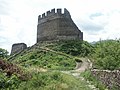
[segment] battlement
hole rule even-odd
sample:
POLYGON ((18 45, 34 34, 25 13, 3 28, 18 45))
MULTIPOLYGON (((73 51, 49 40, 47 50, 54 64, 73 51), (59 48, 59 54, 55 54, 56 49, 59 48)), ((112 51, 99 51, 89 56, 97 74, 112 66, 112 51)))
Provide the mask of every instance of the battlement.
POLYGON ((42 13, 44 14, 38 16, 38 22, 42 20, 50 17, 51 16, 55 16, 53 17, 59 16, 63 16, 67 18, 71 18, 69 11, 65 8, 64 9, 64 13, 62 13, 62 9, 61 8, 55 9, 55 8, 48 11, 46 13, 42 13))
POLYGON ((40 14, 38 18, 37 33, 37 42, 46 41, 64 40, 76 40, 78 39, 83 40, 83 33, 81 32, 73 21, 69 12, 65 7, 63 12, 61 8, 57 8, 59 9, 54 9, 50 10, 45 13, 44 12, 41 16, 40 14))

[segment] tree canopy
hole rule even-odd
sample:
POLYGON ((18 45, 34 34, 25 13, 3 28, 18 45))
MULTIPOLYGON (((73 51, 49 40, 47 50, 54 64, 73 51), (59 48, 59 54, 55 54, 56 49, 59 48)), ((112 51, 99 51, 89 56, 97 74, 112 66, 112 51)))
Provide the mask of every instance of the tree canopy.
POLYGON ((3 59, 8 57, 8 51, 4 49, 0 48, 0 58, 4 58, 3 59))

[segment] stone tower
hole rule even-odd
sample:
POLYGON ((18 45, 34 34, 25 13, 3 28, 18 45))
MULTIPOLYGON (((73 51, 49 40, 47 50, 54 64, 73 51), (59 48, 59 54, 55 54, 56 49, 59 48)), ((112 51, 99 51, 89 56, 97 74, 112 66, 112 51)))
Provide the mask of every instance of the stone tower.
POLYGON ((25 49, 27 49, 27 45, 24 43, 16 43, 12 45, 11 54, 12 55, 20 52, 24 50, 25 49))
POLYGON ((68 10, 64 8, 64 12, 63 14, 61 9, 56 9, 58 10, 53 9, 50 11, 46 11, 48 12, 41 14, 43 15, 39 15, 38 19, 37 32, 37 42, 44 41, 62 40, 74 40, 78 39, 79 40, 83 40, 83 32, 81 32, 73 21, 70 14, 68 10))

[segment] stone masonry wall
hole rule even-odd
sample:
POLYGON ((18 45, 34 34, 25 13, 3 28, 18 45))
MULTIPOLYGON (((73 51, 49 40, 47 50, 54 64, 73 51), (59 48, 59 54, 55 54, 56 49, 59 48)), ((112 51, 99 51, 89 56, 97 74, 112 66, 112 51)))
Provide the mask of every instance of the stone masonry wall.
POLYGON ((105 85, 109 88, 107 89, 113 90, 113 88, 116 88, 114 90, 120 90, 120 71, 118 70, 113 71, 105 70, 91 70, 91 71, 93 75, 94 76, 99 80, 105 85))
POLYGON ((71 18, 69 11, 66 9, 64 9, 64 13, 63 14, 61 9, 57 9, 56 13, 55 10, 55 9, 50 10, 52 11, 47 11, 45 15, 45 13, 41 16, 40 14, 38 18, 37 33, 37 42, 42 41, 60 40, 66 40, 71 39, 69 40, 74 39, 79 39, 83 40, 83 33, 80 31, 71 18))
POLYGON ((27 48, 27 45, 24 43, 17 43, 12 45, 11 55, 14 54, 15 54, 27 48))

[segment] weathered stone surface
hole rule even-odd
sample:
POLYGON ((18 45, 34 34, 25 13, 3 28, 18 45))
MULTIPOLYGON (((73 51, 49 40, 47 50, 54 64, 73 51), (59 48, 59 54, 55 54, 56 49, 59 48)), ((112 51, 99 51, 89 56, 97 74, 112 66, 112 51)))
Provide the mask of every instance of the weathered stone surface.
POLYGON ((17 43, 12 45, 11 55, 19 52, 27 48, 27 45, 24 43, 17 43))
POLYGON ((59 40, 77 40, 75 39, 83 40, 83 32, 81 32, 71 18, 71 16, 68 10, 66 9, 64 9, 64 13, 62 15, 62 11, 61 9, 57 9, 57 12, 55 12, 55 9, 50 10, 52 11, 47 11, 45 15, 45 13, 42 14, 42 18, 40 14, 38 18, 37 33, 37 42, 44 41, 59 40))
POLYGON ((91 70, 91 71, 93 75, 94 76, 104 84, 111 90, 113 90, 113 88, 116 88, 114 90, 120 90, 120 71, 118 70, 111 71, 109 70, 91 70))

